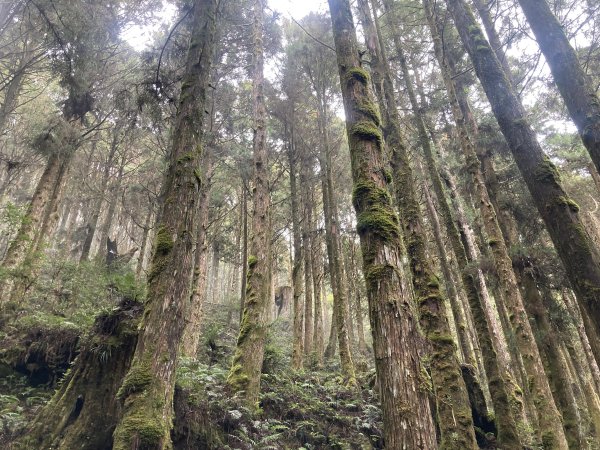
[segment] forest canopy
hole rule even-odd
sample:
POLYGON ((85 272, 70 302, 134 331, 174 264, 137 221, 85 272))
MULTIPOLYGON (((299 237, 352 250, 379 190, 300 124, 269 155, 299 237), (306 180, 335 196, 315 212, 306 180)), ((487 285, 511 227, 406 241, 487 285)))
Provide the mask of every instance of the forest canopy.
POLYGON ((0 447, 11 449, 161 450, 166 449, 444 449, 600 449, 600 3, 596 0, 339 0, 296 2, 277 0, 14 0, 0 2, 0 447))

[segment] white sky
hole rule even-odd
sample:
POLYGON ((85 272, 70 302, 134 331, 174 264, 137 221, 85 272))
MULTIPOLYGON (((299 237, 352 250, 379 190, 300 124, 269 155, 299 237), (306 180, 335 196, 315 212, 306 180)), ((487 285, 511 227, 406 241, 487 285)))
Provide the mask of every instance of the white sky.
MULTIPOLYGON (((177 11, 174 5, 167 1, 163 1, 163 6, 161 10, 156 12, 156 21, 145 26, 133 25, 126 29, 121 35, 135 50, 141 51, 147 48, 152 41, 152 35, 155 30, 163 24, 171 24, 175 17, 177 11)), ((292 17, 297 20, 301 19, 312 11, 319 11, 323 12, 327 10, 327 0, 269 0, 268 7, 286 17, 292 17)))

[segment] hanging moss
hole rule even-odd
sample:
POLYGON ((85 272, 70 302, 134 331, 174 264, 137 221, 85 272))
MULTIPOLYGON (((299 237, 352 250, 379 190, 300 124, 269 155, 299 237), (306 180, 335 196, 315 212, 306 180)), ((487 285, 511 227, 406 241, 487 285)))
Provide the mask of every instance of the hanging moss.
POLYGON ((373 141, 375 141, 380 149, 384 148, 383 147, 383 136, 380 128, 371 122, 367 121, 360 121, 351 126, 350 130, 350 134, 359 139, 373 141))
POLYGON ((550 160, 547 156, 543 160, 535 171, 535 176, 537 180, 542 182, 555 184, 559 184, 561 180, 560 175, 556 167, 550 160))
POLYGON ((367 71, 359 67, 355 67, 350 69, 346 72, 346 81, 349 82, 354 79, 366 86, 369 81, 369 75, 367 71))
POLYGON ((558 205, 568 207, 571 211, 575 213, 579 212, 580 208, 578 204, 573 200, 570 198, 566 196, 560 196, 557 201, 558 205))
POLYGON ((180 164, 194 160, 196 158, 197 154, 195 151, 191 151, 184 154, 177 159, 177 163, 180 164))

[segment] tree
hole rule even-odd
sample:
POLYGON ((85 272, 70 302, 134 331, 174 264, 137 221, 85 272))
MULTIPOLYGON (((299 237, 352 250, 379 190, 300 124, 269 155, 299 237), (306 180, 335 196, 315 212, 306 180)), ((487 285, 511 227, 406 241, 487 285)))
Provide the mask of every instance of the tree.
POLYGON ((169 168, 164 181, 162 198, 163 204, 157 222, 151 270, 148 279, 148 296, 143 320, 132 363, 119 391, 119 396, 124 403, 123 416, 114 433, 113 449, 161 449, 170 447, 173 410, 173 398, 177 360, 187 312, 194 262, 194 243, 197 227, 197 204, 202 170, 199 166, 203 153, 202 144, 206 92, 213 53, 217 11, 217 2, 212 0, 199 0, 194 3, 191 13, 192 24, 185 70, 169 158, 169 168))
POLYGON ((271 305, 270 287, 271 283, 270 194, 268 167, 268 152, 266 138, 266 111, 264 95, 264 5, 262 0, 253 0, 253 14, 252 41, 253 45, 252 80, 254 135, 253 139, 254 173, 252 229, 244 310, 231 369, 228 378, 228 383, 235 392, 242 392, 248 407, 254 408, 258 400, 269 309, 271 305))
POLYGON ((401 258, 401 234, 398 219, 392 205, 383 159, 383 138, 375 106, 368 87, 369 75, 361 66, 353 21, 349 3, 342 0, 329 0, 331 16, 346 118, 346 126, 351 156, 354 187, 353 201, 357 216, 357 230, 360 236, 363 258, 363 271, 365 275, 372 327, 375 362, 380 385, 385 431, 386 446, 390 448, 435 448, 433 423, 427 397, 420 385, 424 382, 419 361, 419 336, 412 310, 409 290, 405 280, 400 277, 401 258))

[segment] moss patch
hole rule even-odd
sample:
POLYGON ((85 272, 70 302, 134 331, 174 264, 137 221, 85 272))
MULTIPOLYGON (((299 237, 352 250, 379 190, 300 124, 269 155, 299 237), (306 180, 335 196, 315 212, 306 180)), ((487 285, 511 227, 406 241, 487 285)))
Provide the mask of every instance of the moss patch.
POLYGON ((369 121, 361 121, 356 123, 350 127, 350 134, 354 137, 361 140, 365 140, 372 141, 376 142, 379 148, 382 149, 383 147, 383 136, 381 131, 379 127, 375 124, 369 121))
POLYGON ((558 205, 568 207, 571 211, 575 213, 579 212, 580 208, 578 204, 573 200, 570 198, 566 196, 560 196, 557 201, 558 205))
POLYGON ((556 184, 560 184, 560 175, 556 167, 548 157, 544 157, 543 161, 539 164, 534 174, 537 180, 542 182, 556 184))
POLYGON ((366 86, 368 84, 370 76, 367 71, 359 67, 355 67, 350 69, 346 73, 346 81, 349 82, 355 80, 361 83, 366 86))

